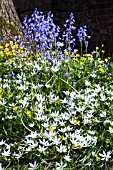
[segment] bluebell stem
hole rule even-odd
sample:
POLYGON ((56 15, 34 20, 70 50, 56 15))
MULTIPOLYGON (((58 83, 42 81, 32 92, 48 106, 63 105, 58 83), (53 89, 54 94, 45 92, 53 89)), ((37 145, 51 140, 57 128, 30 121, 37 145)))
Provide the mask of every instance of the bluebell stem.
POLYGON ((86 53, 87 53, 88 41, 88 39, 91 37, 87 35, 87 31, 86 26, 83 26, 78 29, 78 33, 77 36, 81 46, 81 56, 82 54, 82 45, 83 41, 84 41, 86 49, 86 53))
POLYGON ((70 16, 70 20, 69 18, 64 25, 64 26, 66 29, 66 31, 64 31, 62 36, 62 40, 65 41, 66 45, 66 47, 70 52, 71 48, 74 48, 75 43, 75 39, 72 34, 72 31, 76 29, 75 25, 74 27, 75 19, 74 21, 74 16, 71 12, 70 16), (74 47, 71 47, 72 46, 74 47))

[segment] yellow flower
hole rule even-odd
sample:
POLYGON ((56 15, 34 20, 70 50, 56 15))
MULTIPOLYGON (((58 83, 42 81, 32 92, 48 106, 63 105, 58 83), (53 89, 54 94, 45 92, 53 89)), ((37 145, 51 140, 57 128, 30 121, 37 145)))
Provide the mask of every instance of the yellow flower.
POLYGON ((67 51, 65 51, 64 54, 67 55, 70 53, 67 51))
POLYGON ((13 107, 13 111, 16 111, 18 109, 15 107, 13 107))
POLYGON ((75 120, 79 119, 75 116, 74 119, 75 120))
POLYGON ((87 59, 84 57, 82 57, 81 60, 85 61, 87 59))
POLYGON ((108 60, 109 59, 105 58, 105 61, 108 62, 108 60))
POLYGON ((9 45, 7 42, 5 45, 6 48, 10 46, 9 45))
POLYGON ((99 68, 99 70, 102 74, 103 73, 106 71, 102 68, 99 68))
POLYGON ((100 48, 96 46, 96 50, 98 50, 100 48))
POLYGON ((62 102, 62 99, 58 99, 58 102, 62 102))
POLYGON ((62 140, 65 141, 67 140, 67 137, 66 139, 63 135, 62 138, 62 140))
POLYGON ((11 59, 9 59, 9 64, 12 64, 13 62, 13 60, 11 59))
POLYGON ((91 57, 88 57, 89 62, 90 61, 91 61, 95 60, 91 57))
POLYGON ((110 80, 110 77, 106 77, 107 80, 110 80))
POLYGON ((79 127, 80 125, 80 120, 77 120, 76 123, 79 127))
POLYGON ((78 58, 74 58, 72 59, 78 62, 80 60, 78 58))
POLYGON ((50 129, 51 132, 54 132, 55 128, 53 125, 50 129))
POLYGON ((24 50, 20 49, 20 52, 21 54, 24 53, 24 50))
POLYGON ((76 54, 76 57, 80 57, 80 54, 76 54))
POLYGON ((26 114, 30 119, 31 117, 31 111, 27 111, 26 114))
POLYGON ((18 44, 16 44, 12 46, 12 49, 17 49, 18 48, 18 44))
POLYGON ((15 48, 18 48, 20 46, 17 44, 15 44, 15 48))
POLYGON ((101 58, 98 58, 98 61, 101 61, 101 58))
POLYGON ((103 53, 105 53, 105 51, 103 50, 100 51, 103 53))
POLYGON ((3 51, 0 51, 0 55, 3 56, 4 55, 3 51))
POLYGON ((6 55, 12 56, 12 52, 11 51, 7 51, 9 52, 6 52, 6 55))
POLYGON ((84 63, 85 62, 80 62, 80 65, 83 65, 84 63))
POLYGON ((0 46, 0 50, 4 49, 3 48, 3 46, 0 46))
POLYGON ((9 50, 9 48, 5 48, 4 51, 4 52, 8 52, 9 50))
POLYGON ((80 120, 77 120, 79 119, 75 116, 74 118, 75 124, 80 126, 80 120))
POLYGON ((17 51, 14 49, 11 51, 14 53, 17 51))
MULTIPOLYGON (((40 56, 39 53, 36 53, 36 57, 39 57, 40 56)), ((41 57, 44 58, 44 56, 41 57)))
POLYGON ((87 56, 88 57, 90 57, 92 55, 88 53, 87 56))
POLYGON ((109 61, 111 58, 112 57, 108 57, 109 61))
POLYGON ((79 143, 76 143, 75 145, 76 149, 79 149, 83 146, 79 143))

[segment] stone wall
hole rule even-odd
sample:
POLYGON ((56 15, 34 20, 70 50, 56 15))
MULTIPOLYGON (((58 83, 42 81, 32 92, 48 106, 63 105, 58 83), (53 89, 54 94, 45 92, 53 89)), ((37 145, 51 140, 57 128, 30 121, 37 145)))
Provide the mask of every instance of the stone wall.
POLYGON ((26 15, 30 16, 33 12, 35 8, 46 13, 51 10, 54 15, 54 19, 56 24, 59 25, 63 30, 63 25, 65 21, 69 18, 69 15, 72 11, 75 17, 77 27, 85 25, 87 25, 88 30, 88 34, 91 35, 90 46, 90 50, 95 49, 95 46, 101 46, 101 44, 104 44, 106 50, 113 52, 113 0, 86 0, 88 1, 82 0, 14 0, 14 4, 18 12, 22 22, 25 15, 26 15))

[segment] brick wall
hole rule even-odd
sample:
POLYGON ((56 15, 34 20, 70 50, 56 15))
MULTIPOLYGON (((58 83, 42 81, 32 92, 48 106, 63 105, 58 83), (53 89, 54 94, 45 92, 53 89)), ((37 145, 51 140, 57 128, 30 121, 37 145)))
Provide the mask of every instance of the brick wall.
POLYGON ((29 15, 34 11, 34 7, 41 11, 46 12, 51 11, 54 15, 54 19, 56 24, 59 25, 63 30, 63 25, 65 21, 69 18, 69 15, 72 11, 75 17, 77 27, 85 25, 87 25, 89 35, 91 35, 90 46, 91 50, 95 49, 95 46, 101 46, 101 43, 105 45, 106 50, 113 52, 113 0, 86 0, 88 1, 80 0, 14 0, 14 4, 21 19, 22 21, 25 15, 31 16, 29 15))

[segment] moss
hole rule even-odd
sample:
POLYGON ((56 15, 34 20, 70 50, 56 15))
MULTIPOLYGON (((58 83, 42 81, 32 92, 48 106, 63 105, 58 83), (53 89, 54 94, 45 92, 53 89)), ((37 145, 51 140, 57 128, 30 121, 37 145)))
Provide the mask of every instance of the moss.
POLYGON ((4 29, 6 26, 6 22, 3 16, 0 16, 0 29, 4 29))
POLYGON ((18 35, 19 34, 17 29, 16 29, 14 25, 10 24, 8 24, 8 28, 11 30, 11 34, 14 35, 18 35))
POLYGON ((14 25, 10 23, 7 23, 4 17, 2 16, 0 16, 0 29, 3 30, 4 29, 5 30, 9 29, 7 30, 10 30, 11 35, 13 35, 14 36, 19 34, 18 31, 14 25))

